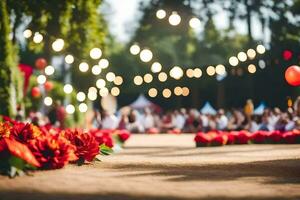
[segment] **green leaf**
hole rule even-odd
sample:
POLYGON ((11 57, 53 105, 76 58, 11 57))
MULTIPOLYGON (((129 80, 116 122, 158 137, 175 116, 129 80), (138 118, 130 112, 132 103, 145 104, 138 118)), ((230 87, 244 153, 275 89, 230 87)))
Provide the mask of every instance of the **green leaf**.
POLYGON ((113 150, 109 147, 104 144, 103 144, 101 145, 100 146, 100 154, 105 155, 109 155, 113 153, 113 150))

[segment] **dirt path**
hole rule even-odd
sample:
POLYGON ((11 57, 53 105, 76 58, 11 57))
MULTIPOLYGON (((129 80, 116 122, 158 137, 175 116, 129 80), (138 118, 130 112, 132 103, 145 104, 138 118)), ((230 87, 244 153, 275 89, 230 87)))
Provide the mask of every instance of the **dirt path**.
POLYGON ((26 176, 11 180, 6 177, 0 176, 0 200, 21 199, 52 200, 68 199, 72 200, 91 199, 160 199, 206 199, 210 200, 237 199, 271 200, 276 199, 300 199, 300 145, 243 145, 206 148, 194 148, 193 135, 135 135, 128 142, 125 149, 120 152, 108 157, 102 158, 102 162, 98 162, 94 164, 81 167, 72 166, 59 170, 35 173, 32 177, 26 176))

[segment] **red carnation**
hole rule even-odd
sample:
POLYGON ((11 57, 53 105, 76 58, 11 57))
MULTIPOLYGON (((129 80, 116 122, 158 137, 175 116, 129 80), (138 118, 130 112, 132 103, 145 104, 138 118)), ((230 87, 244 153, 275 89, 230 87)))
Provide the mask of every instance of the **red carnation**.
POLYGON ((291 131, 289 132, 287 132, 283 134, 283 138, 285 143, 291 144, 295 144, 297 139, 297 134, 295 134, 291 131))
POLYGON ((66 139, 60 136, 56 135, 56 136, 49 135, 46 137, 41 137, 30 141, 29 143, 29 147, 41 165, 43 169, 56 169, 64 167, 65 165, 69 163, 69 161, 74 161, 78 159, 76 155, 75 154, 75 147, 66 139))
POLYGON ((111 136, 111 131, 109 130, 94 130, 89 132, 94 136, 95 136, 96 139, 99 143, 99 145, 105 144, 108 147, 112 148, 113 146, 113 140, 111 136))
POLYGON ((234 144, 235 142, 235 138, 234 134, 232 134, 231 132, 227 134, 228 139, 227 144, 234 144))
POLYGON ((70 131, 72 130, 68 130, 65 132, 65 136, 76 148, 76 149, 75 153, 79 160, 92 162, 91 161, 99 154, 99 142, 97 141, 96 140, 94 136, 89 133, 84 133, 78 130, 70 131))
POLYGON ((283 134, 279 131, 274 131, 270 133, 267 137, 270 143, 281 143, 283 139, 283 134))

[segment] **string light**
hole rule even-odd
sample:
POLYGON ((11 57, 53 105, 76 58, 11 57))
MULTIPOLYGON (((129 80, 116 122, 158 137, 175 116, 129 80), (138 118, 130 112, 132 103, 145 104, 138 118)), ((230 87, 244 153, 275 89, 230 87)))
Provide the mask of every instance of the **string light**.
POLYGON ((141 51, 140 54, 140 58, 143 62, 147 62, 151 61, 153 57, 153 53, 148 49, 145 49, 141 51))
POLYGON ((189 22, 189 26, 194 29, 199 28, 201 24, 200 20, 198 18, 194 17, 190 19, 189 22))
POLYGON ((178 66, 174 66, 170 71, 170 76, 175 79, 177 80, 181 78, 183 75, 183 70, 178 66))
POLYGON ((247 51, 247 55, 249 58, 250 59, 254 59, 256 55, 256 51, 253 49, 248 49, 247 51))
POLYGON ((92 68, 92 73, 95 75, 99 75, 100 74, 102 70, 100 66, 98 65, 94 65, 92 68))
POLYGON ((92 48, 90 52, 90 56, 92 59, 96 59, 95 60, 100 58, 102 56, 102 52, 101 49, 97 48, 93 48, 93 50, 92 48))
POLYGON ((78 92, 76 96, 76 97, 79 102, 83 102, 86 98, 86 96, 84 92, 78 92))
POLYGON ((68 84, 67 84, 65 85, 64 85, 63 89, 66 94, 68 94, 72 93, 73 89, 72 85, 68 84))
POLYGON ((97 89, 94 87, 90 87, 88 93, 88 99, 92 101, 95 101, 97 98, 97 89))
POLYGON ((213 76, 216 72, 214 67, 212 66, 208 66, 210 67, 207 67, 206 71, 209 76, 213 76))
POLYGON ((182 95, 183 91, 181 87, 178 86, 174 88, 174 93, 177 97, 178 96, 182 95))
POLYGON ((181 17, 176 13, 178 12, 173 11, 169 18, 169 22, 172 26, 176 26, 180 24, 181 20, 181 17))
POLYGON ((262 54, 264 54, 266 50, 264 46, 262 45, 258 45, 256 48, 257 53, 262 54))
POLYGON ((123 82, 123 78, 120 76, 116 76, 115 81, 114 79, 114 84, 117 85, 121 85, 123 82))
POLYGON ((107 88, 105 87, 100 89, 99 94, 101 97, 104 97, 108 96, 109 92, 107 88))
POLYGON ((130 49, 130 53, 133 55, 138 55, 140 53, 140 49, 139 45, 135 44, 131 46, 130 49))
POLYGON ((165 72, 160 72, 158 76, 159 81, 164 82, 166 81, 168 76, 167 75, 165 72))
POLYGON ((82 72, 87 72, 89 68, 89 65, 85 62, 83 62, 79 64, 79 70, 82 72))
POLYGON ((39 32, 35 32, 33 39, 33 42, 39 44, 37 43, 41 43, 43 41, 43 37, 39 32))
POLYGON ((80 103, 78 108, 80 112, 84 113, 87 112, 88 108, 87 104, 83 103, 80 103))
POLYGON ((73 56, 69 54, 69 56, 68 54, 65 58, 65 62, 68 64, 72 64, 74 61, 74 57, 73 56))
POLYGON ((152 75, 148 73, 149 74, 145 74, 144 77, 144 82, 148 83, 152 82, 153 78, 153 76, 152 75))
POLYGON ((162 65, 158 62, 154 62, 151 66, 151 70, 153 73, 157 73, 161 71, 162 69, 162 65))
POLYGON ((153 98, 157 96, 158 92, 157 89, 153 88, 151 88, 150 90, 149 88, 148 95, 153 98))
POLYGON ((233 66, 237 66, 239 63, 239 61, 237 57, 233 56, 229 58, 229 64, 233 66))
POLYGON ((45 74, 49 76, 53 75, 55 71, 55 68, 53 66, 49 65, 45 68, 45 74))
POLYGON ((237 56, 238 58, 241 62, 245 62, 247 59, 247 54, 243 52, 239 52, 237 56))
POLYGON ((190 88, 184 87, 182 89, 182 95, 184 96, 188 96, 190 92, 189 89, 190 88))
POLYGON ((32 36, 32 31, 28 29, 27 29, 23 31, 23 36, 28 39, 29 38, 32 36))
POLYGON ((39 84, 44 84, 45 83, 47 79, 45 75, 39 75, 37 78, 38 85, 39 84))
POLYGON ((52 98, 50 97, 45 97, 44 100, 44 104, 47 106, 51 106, 53 102, 52 98))
POLYGON ((166 17, 166 11, 162 9, 161 9, 156 12, 156 16, 158 19, 162 19, 166 17))
POLYGON ((135 76, 134 79, 134 84, 137 85, 141 85, 143 82, 143 78, 140 76, 135 76))
POLYGON ((189 78, 193 78, 194 76, 194 70, 192 69, 187 69, 186 72, 186 76, 189 78))
POLYGON ((108 68, 109 64, 109 61, 108 60, 103 58, 104 59, 100 59, 98 65, 103 69, 108 68))
POLYGON ((66 112, 69 114, 73 114, 75 111, 75 107, 71 104, 70 104, 66 106, 66 112))
POLYGON ((57 52, 61 51, 63 49, 64 45, 64 40, 59 38, 60 39, 56 39, 52 44, 52 49, 57 52))
POLYGON ((216 73, 219 75, 224 75, 226 72, 225 66, 220 64, 216 66, 216 73))
POLYGON ((115 75, 113 72, 110 72, 106 74, 106 80, 110 82, 113 82, 114 81, 116 76, 115 75))
POLYGON ((248 72, 253 74, 254 73, 256 72, 256 66, 254 64, 250 64, 248 67, 248 72))
POLYGON ((106 85, 106 83, 104 79, 98 79, 96 82, 96 87, 100 89, 105 87, 106 85))
POLYGON ((163 97, 168 98, 170 98, 172 93, 170 89, 166 88, 167 89, 164 89, 162 93, 163 97))
POLYGON ((117 87, 113 87, 111 90, 111 94, 114 96, 119 96, 120 92, 120 89, 117 87))
POLYGON ((202 70, 199 68, 195 68, 193 71, 193 76, 196 78, 200 78, 202 75, 202 70))

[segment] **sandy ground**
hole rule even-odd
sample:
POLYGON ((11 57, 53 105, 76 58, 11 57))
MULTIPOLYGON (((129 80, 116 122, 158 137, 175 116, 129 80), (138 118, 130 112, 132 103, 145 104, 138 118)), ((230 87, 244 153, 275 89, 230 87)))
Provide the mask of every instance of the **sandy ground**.
POLYGON ((125 149, 111 156, 101 157, 102 161, 94 164, 80 167, 72 165, 60 170, 38 172, 31 175, 12 179, 0 175, 0 200, 21 199, 52 200, 68 199, 72 200, 101 199, 201 199, 215 200, 230 199, 236 200, 240 199, 269 200, 300 199, 300 145, 244 145, 204 148, 194 148, 193 135, 135 135, 127 143, 125 149))

